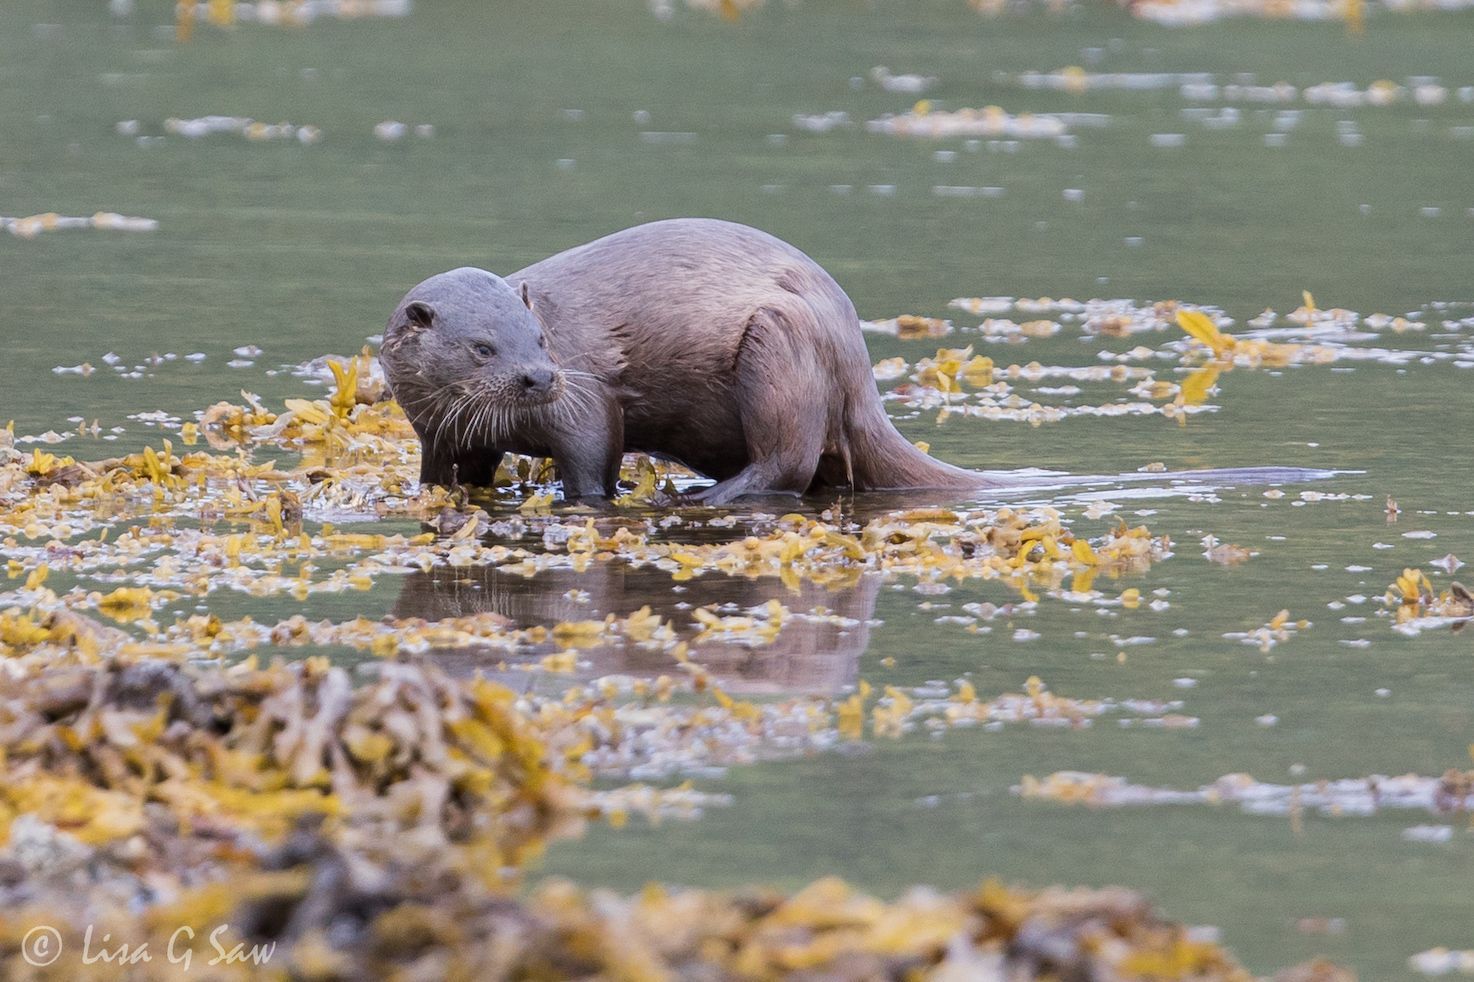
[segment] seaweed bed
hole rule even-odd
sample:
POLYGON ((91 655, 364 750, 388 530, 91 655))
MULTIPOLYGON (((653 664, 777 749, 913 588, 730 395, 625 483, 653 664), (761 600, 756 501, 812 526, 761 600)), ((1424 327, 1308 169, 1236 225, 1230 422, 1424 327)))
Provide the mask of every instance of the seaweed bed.
MULTIPOLYGON (((520 874, 545 844, 591 820, 693 816, 722 796, 604 780, 813 751, 846 740, 952 725, 1083 725, 1108 712, 1163 726, 1193 725, 1170 704, 1068 700, 1031 678, 1025 692, 983 697, 965 680, 946 693, 875 692, 864 681, 850 694, 749 701, 729 695, 689 654, 688 640, 648 608, 625 617, 520 628, 496 614, 335 622, 222 620, 200 602, 219 590, 298 596, 363 589, 385 574, 491 565, 522 575, 615 562, 656 567, 680 582, 707 571, 823 584, 878 571, 1008 580, 1028 603, 1069 579, 1072 595, 1132 606, 1140 595, 1106 596, 1092 582, 1160 559, 1171 543, 1123 525, 1092 543, 1072 535, 1051 509, 889 511, 861 523, 838 507, 817 515, 747 516, 735 534, 684 543, 660 534, 680 522, 726 529, 735 518, 695 509, 650 512, 645 503, 674 489, 671 474, 637 461, 628 492, 611 511, 554 510, 533 463, 522 461, 493 494, 519 497, 516 509, 414 484, 415 439, 365 356, 332 364, 334 392, 272 413, 256 400, 213 406, 159 448, 91 464, 0 441, 0 526, 12 588, 0 596, 0 810, 7 836, 0 862, 0 956, 7 978, 168 977, 192 960, 202 977, 269 974, 295 978, 452 977, 762 978, 790 972, 814 978, 1248 978, 1210 934, 1161 920, 1143 898, 1124 889, 1017 891, 989 881, 973 892, 945 896, 919 888, 888 904, 824 879, 788 896, 755 888, 726 894, 656 887, 626 898, 551 881, 528 891, 520 874), (599 678, 542 696, 436 663, 437 651, 473 649, 515 661, 519 646, 550 642, 554 651, 527 668, 574 673, 581 649, 613 635, 668 657, 669 675, 599 678), (348 666, 319 655, 261 665, 251 649, 341 645, 369 656, 348 666), (333 528, 363 517, 420 522, 420 534, 351 533, 333 528)), ((701 635, 771 640, 795 613, 775 602, 744 612, 695 611, 701 635)), ((1335 968, 1315 964, 1288 978, 1335 978, 1335 968)))

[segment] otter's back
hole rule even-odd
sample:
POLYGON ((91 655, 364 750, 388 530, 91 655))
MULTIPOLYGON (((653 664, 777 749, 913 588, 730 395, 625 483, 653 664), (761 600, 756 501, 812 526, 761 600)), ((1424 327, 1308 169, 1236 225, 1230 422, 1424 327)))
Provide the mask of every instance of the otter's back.
POLYGON ((540 298, 549 296, 555 309, 544 311, 555 342, 565 340, 580 351, 609 340, 620 346, 630 371, 621 372, 637 384, 641 370, 656 365, 683 370, 693 379, 714 373, 728 374, 748 321, 759 307, 781 307, 816 293, 843 310, 849 303, 827 272, 800 250, 762 231, 734 223, 708 219, 677 219, 641 224, 555 255, 507 277, 513 283, 526 278, 540 298))

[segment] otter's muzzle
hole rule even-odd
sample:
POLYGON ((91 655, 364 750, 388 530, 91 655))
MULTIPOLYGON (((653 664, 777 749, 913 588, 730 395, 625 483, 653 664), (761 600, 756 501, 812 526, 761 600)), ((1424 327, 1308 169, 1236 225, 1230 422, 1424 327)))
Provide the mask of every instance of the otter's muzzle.
POLYGON ((557 380, 556 374, 553 370, 539 368, 524 370, 519 380, 526 395, 537 397, 544 397, 550 395, 554 390, 557 380))

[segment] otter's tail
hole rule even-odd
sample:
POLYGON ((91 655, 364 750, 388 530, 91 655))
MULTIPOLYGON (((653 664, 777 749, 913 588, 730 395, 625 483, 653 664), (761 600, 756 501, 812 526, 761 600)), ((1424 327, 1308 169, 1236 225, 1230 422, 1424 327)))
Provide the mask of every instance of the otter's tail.
POLYGON ((980 472, 960 468, 931 457, 906 439, 890 421, 877 391, 868 354, 858 320, 846 298, 842 308, 854 324, 854 331, 842 334, 837 353, 841 371, 850 376, 848 384, 842 387, 846 398, 841 426, 849 481, 856 491, 932 490, 970 492, 1061 489, 1129 483, 1252 485, 1308 482, 1333 477, 1337 472, 1319 469, 1273 466, 1175 471, 1142 471, 1111 475, 1076 475, 1053 472, 980 472))
POLYGON ((927 455, 900 435, 881 409, 879 419, 858 419, 850 431, 854 458, 854 486, 856 490, 938 490, 976 492, 1035 492, 1135 484, 1206 486, 1295 484, 1328 479, 1347 472, 1322 469, 1279 466, 1257 466, 1170 471, 1137 471, 1114 474, 1075 474, 1047 471, 979 472, 956 467, 927 455))
POLYGON ((1302 483, 1327 479, 1341 472, 1322 469, 1276 466, 1259 466, 1176 471, 1139 471, 1115 474, 1073 474, 1043 471, 1005 472, 982 472, 963 469, 932 457, 906 439, 892 424, 877 394, 867 356, 849 392, 866 394, 846 407, 845 431, 851 458, 852 483, 856 491, 933 490, 972 492, 1040 491, 1126 484, 1255 485, 1302 483))
MULTIPOLYGON (((877 395, 867 400, 855 400, 861 404, 847 407, 846 434, 851 455, 853 487, 858 491, 876 491, 918 489, 973 491, 1009 486, 1011 481, 954 466, 930 456, 905 438, 892 424, 877 395)), ((874 392, 874 382, 872 376, 863 382, 874 392)))
POLYGON ((1289 484, 1316 481, 1356 472, 1268 465, 1233 468, 1221 468, 1167 471, 1138 471, 1114 474, 1081 475, 1046 471, 993 472, 982 475, 993 480, 990 488, 1012 491, 1046 491, 1131 484, 1185 485, 1191 487, 1289 484))

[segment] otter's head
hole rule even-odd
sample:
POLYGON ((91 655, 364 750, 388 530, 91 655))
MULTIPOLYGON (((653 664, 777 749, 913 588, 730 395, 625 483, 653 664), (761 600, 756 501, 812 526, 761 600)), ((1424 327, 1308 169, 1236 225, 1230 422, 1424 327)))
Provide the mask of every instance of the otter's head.
POLYGON ((519 413, 555 402, 564 392, 564 374, 549 354, 547 336, 534 313, 525 282, 516 288, 486 270, 464 267, 425 279, 402 298, 388 324, 380 356, 392 389, 411 419, 430 423, 435 430, 453 419, 509 420, 519 413))

